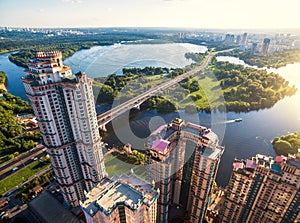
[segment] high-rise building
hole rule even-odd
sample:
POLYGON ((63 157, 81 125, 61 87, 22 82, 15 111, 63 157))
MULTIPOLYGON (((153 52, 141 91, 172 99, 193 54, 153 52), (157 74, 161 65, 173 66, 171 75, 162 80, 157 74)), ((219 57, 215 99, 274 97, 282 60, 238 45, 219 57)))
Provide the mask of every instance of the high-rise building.
POLYGON ((241 35, 237 35, 236 40, 236 44, 240 44, 241 40, 241 35))
POLYGON ((257 53, 258 49, 258 43, 254 42, 253 44, 252 42, 251 51, 252 56, 253 55, 257 53))
POLYGON ((92 86, 92 81, 82 72, 73 75, 70 67, 63 65, 62 58, 62 53, 59 51, 50 51, 48 52, 37 52, 35 58, 28 61, 28 69, 25 70, 27 76, 23 78, 26 94, 32 105, 36 117, 39 123, 40 131, 43 137, 43 142, 47 149, 47 152, 50 156, 52 165, 56 179, 60 186, 64 198, 67 203, 72 206, 77 206, 80 200, 85 200, 84 192, 92 189, 105 174, 105 170, 102 151, 102 144, 98 129, 92 86))
POLYGON ((160 189, 160 195, 158 199, 157 214, 157 222, 163 223, 168 222, 169 205, 178 205, 183 208, 186 213, 186 219, 190 222, 197 223, 203 222, 210 199, 212 188, 216 175, 219 164, 224 148, 218 145, 218 138, 216 134, 209 129, 205 127, 190 123, 186 123, 181 119, 173 119, 171 124, 162 126, 153 132, 148 139, 147 146, 147 152, 150 157, 150 163, 148 166, 147 177, 149 181, 155 181, 156 187, 160 189))
POLYGON ((151 185, 146 181, 132 173, 128 175, 124 174, 120 176, 116 175, 111 179, 106 177, 101 180, 99 184, 86 194, 86 200, 80 204, 82 209, 84 212, 87 223, 97 223, 95 222, 107 223, 156 223, 157 198, 159 195, 159 190, 155 190, 154 184, 151 185))
POLYGON ((269 49, 270 41, 272 41, 268 38, 264 38, 262 47, 262 51, 260 51, 264 54, 267 54, 269 49))
POLYGON ((285 157, 281 156, 277 156, 275 160, 271 157, 260 155, 255 155, 257 156, 246 160, 235 160, 233 164, 233 170, 230 181, 226 189, 225 198, 221 212, 221 222, 227 223, 266 222, 276 222, 280 223, 289 222, 300 222, 300 164, 293 160, 289 160, 285 157))
POLYGON ((240 45, 240 50, 245 50, 247 45, 248 37, 248 33, 244 33, 241 40, 240 45))
POLYGON ((226 34, 225 37, 224 43, 229 44, 234 44, 234 38, 235 38, 234 34, 226 34))

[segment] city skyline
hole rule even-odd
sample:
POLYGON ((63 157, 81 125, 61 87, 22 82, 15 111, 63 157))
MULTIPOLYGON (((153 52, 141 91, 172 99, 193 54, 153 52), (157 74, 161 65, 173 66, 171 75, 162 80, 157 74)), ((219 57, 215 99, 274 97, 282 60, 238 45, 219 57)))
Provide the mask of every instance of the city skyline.
POLYGON ((293 0, 279 1, 275 2, 270 0, 264 1, 255 0, 250 2, 234 0, 227 1, 179 0, 145 0, 136 2, 131 0, 117 1, 111 1, 105 0, 101 1, 91 0, 66 0, 44 1, 29 0, 25 2, 21 1, 15 1, 1 0, 0 5, 2 12, 0 16, 1 26, 26 27, 45 27, 49 28, 58 27, 157 27, 176 27, 199 28, 245 29, 295 29, 300 28, 299 22, 300 16, 297 10, 300 6, 300 2, 293 0))

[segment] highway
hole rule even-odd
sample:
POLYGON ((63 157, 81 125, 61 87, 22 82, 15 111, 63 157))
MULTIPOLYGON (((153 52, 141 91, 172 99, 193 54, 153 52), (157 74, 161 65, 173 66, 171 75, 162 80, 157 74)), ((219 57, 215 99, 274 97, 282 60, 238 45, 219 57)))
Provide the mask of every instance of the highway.
POLYGON ((39 145, 29 151, 26 152, 20 156, 1 165, 0 168, 0 180, 2 180, 11 175, 30 164, 30 163, 34 162, 34 158, 36 158, 38 159, 46 155, 46 151, 44 146, 40 144, 39 145), (13 168, 17 168, 16 169, 14 172, 13 168))

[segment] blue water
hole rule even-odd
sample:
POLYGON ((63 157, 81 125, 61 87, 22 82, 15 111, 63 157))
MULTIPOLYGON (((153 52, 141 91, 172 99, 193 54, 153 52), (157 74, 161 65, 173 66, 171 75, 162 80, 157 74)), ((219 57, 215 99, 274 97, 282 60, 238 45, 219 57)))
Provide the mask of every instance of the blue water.
POLYGON ((74 73, 80 70, 86 72, 91 77, 95 77, 106 76, 113 73, 120 74, 122 73, 122 68, 124 67, 128 68, 133 67, 137 67, 142 68, 147 66, 176 68, 177 67, 183 67, 193 62, 185 58, 185 53, 190 52, 201 52, 203 53, 207 51, 207 47, 186 43, 172 43, 168 44, 138 44, 132 45, 116 44, 112 46, 96 46, 91 48, 91 49, 79 51, 64 61, 65 64, 71 66, 74 73))
POLYGON ((9 61, 8 57, 10 53, 5 53, 7 54, 1 54, 0 57, 0 71, 4 71, 6 74, 8 78, 7 79, 7 85, 6 87, 8 91, 14 95, 19 96, 23 99, 26 99, 27 101, 27 98, 25 94, 25 90, 21 79, 22 76, 25 76, 25 73, 22 71, 25 70, 21 67, 17 66, 9 61))

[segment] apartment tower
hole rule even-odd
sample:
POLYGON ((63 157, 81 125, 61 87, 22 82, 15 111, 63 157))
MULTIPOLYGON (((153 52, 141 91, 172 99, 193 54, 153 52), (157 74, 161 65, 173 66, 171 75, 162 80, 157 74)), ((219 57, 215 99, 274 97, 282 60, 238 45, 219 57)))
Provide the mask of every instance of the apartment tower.
POLYGON ((300 222, 300 163, 294 160, 290 160, 283 156, 277 156, 274 161, 272 157, 261 155, 256 155, 255 157, 245 160, 235 160, 233 164, 233 171, 225 193, 225 198, 220 215, 221 222, 227 223, 268 222, 276 222, 280 223, 291 222, 300 222))
POLYGON ((101 138, 99 134, 92 87, 92 80, 88 78, 85 73, 80 72, 74 75, 70 67, 64 65, 62 61, 62 53, 59 51, 50 51, 48 52, 37 52, 35 58, 28 61, 28 69, 25 69, 27 76, 23 78, 23 83, 25 88, 26 94, 32 105, 34 113, 39 123, 40 131, 43 137, 43 142, 50 157, 56 180, 60 186, 64 198, 67 203, 72 206, 79 206, 79 200, 85 200, 85 192, 90 190, 106 175, 103 159, 101 138))
POLYGON ((221 157, 225 149, 218 145, 218 137, 211 129, 191 123, 185 123, 183 119, 175 118, 170 125, 164 125, 155 130, 148 139, 146 146, 150 159, 150 163, 148 166, 147 177, 149 181, 153 180, 160 191, 160 195, 157 202, 157 222, 164 223, 169 221, 168 213, 170 205, 180 206, 186 213, 185 218, 187 222, 198 223, 203 222, 210 200, 212 188, 216 175, 221 157))

